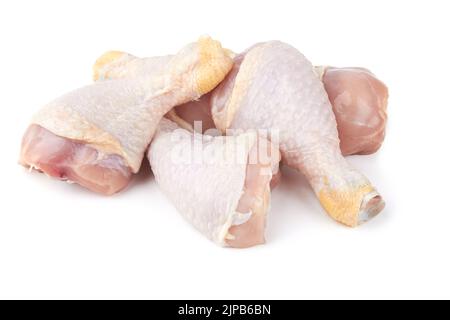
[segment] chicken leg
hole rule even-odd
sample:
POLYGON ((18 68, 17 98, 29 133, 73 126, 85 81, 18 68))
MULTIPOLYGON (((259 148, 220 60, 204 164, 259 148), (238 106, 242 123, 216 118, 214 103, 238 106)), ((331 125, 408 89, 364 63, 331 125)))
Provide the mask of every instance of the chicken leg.
POLYGON ((267 140, 258 137, 255 131, 236 136, 223 136, 213 137, 192 132, 182 129, 170 120, 162 119, 148 152, 149 161, 156 180, 163 192, 172 202, 179 211, 193 226, 210 239, 219 245, 242 248, 264 243, 264 233, 270 198, 270 182, 273 174, 278 171, 279 153, 267 140))
MULTIPOLYGON (((36 169, 56 178, 74 181, 87 188, 100 193, 111 194, 123 189, 128 183, 132 174, 138 171, 145 152, 160 120, 172 107, 198 98, 211 90, 225 77, 232 65, 232 60, 218 42, 203 36, 199 41, 188 45, 164 63, 159 63, 152 73, 139 74, 107 81, 100 81, 67 94, 55 100, 44 107, 35 115, 23 139, 20 161, 23 165, 36 169)), ((130 68, 127 75, 134 73, 130 68)))
POLYGON ((348 226, 355 226, 366 221, 380 212, 384 206, 384 202, 376 190, 364 176, 348 164, 340 151, 336 120, 326 92, 309 61, 294 48, 281 42, 273 41, 254 46, 245 54, 237 72, 230 71, 229 75, 215 90, 223 90, 220 99, 212 99, 212 113, 217 127, 223 132, 234 134, 227 129, 238 129, 242 130, 263 129, 279 133, 279 145, 284 163, 304 174, 308 180, 324 208, 332 218, 348 226))

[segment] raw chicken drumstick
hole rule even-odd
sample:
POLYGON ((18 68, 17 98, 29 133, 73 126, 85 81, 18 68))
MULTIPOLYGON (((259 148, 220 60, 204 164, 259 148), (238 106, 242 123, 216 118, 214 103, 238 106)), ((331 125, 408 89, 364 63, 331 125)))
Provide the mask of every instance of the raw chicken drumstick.
MULTIPOLYGON (((196 99, 213 89, 225 76, 233 65, 228 51, 223 49, 219 43, 208 37, 201 37, 197 42, 188 45, 153 72, 133 74, 133 70, 128 70, 128 77, 96 83, 71 92, 55 100, 44 107, 36 114, 23 139, 20 160, 21 164, 36 169, 54 177, 75 182, 91 190, 106 194, 112 194, 124 188, 130 180, 132 174, 137 172, 149 143, 160 120, 172 107, 196 99)), ((101 59, 97 65, 103 65, 101 59)))
POLYGON ((269 141, 258 137, 254 131, 235 136, 222 136, 214 137, 191 132, 181 128, 170 120, 162 119, 148 152, 149 161, 156 180, 163 191, 179 211, 193 226, 210 239, 219 245, 243 248, 264 243, 264 231, 270 200, 270 183, 273 173, 277 172, 280 158, 279 152, 269 141))
MULTIPOLYGON (((335 115, 340 141, 340 147, 343 155, 358 154, 371 154, 378 150, 384 139, 387 118, 386 111, 388 95, 387 87, 368 70, 361 68, 339 68, 318 66, 315 70, 325 87, 335 115)), ((147 73, 157 72, 169 61, 171 56, 144 58, 139 58, 124 52, 112 51, 103 55, 94 66, 94 79, 114 79, 126 76, 128 71, 136 75, 138 72, 147 73)), ((193 130, 195 121, 201 121, 201 128, 196 128, 204 132, 215 127, 211 112, 211 104, 213 100, 220 100, 224 94, 224 88, 219 87, 199 99, 177 106, 171 110, 168 117, 175 121, 184 128, 193 130)), ((240 64, 246 53, 235 55, 235 64, 228 78, 234 78, 239 69, 240 64)))
POLYGON ((214 91, 224 91, 220 98, 212 100, 212 113, 217 127, 223 132, 228 129, 263 129, 279 131, 279 145, 283 162, 304 174, 314 190, 321 204, 331 217, 347 226, 355 226, 366 221, 381 211, 385 204, 377 191, 363 175, 349 165, 341 154, 336 121, 326 92, 309 61, 294 48, 281 42, 273 41, 254 46, 244 56, 237 72, 234 67, 227 77, 214 91))

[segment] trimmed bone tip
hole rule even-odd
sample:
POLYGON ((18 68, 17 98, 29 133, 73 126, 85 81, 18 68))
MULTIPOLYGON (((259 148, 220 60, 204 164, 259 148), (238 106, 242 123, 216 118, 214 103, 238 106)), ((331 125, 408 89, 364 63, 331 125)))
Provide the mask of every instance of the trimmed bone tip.
POLYGON ((359 212, 357 225, 360 225, 370 220, 376 216, 384 209, 385 203, 381 196, 375 191, 374 192, 366 194, 363 199, 361 205, 360 212, 359 212))

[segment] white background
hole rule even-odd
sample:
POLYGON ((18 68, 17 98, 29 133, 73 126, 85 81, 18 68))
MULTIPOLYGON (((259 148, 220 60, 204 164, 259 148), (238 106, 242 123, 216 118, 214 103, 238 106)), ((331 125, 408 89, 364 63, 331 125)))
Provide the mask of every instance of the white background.
POLYGON ((450 117, 449 88, 450 55, 449 38, 450 23, 448 1, 311 1, 307 4, 299 1, 126 1, 0 1, 0 88, 2 124, 0 215, 0 298, 341 298, 450 298, 450 260, 449 157, 450 117), (203 34, 209 34, 238 53, 258 41, 278 39, 296 46, 314 63, 341 66, 364 66, 375 72, 390 88, 389 123, 385 144, 376 155, 349 158, 351 162, 368 176, 384 196, 387 206, 380 216, 360 228, 350 229, 335 223, 323 211, 302 177, 289 171, 283 184, 275 190, 268 224, 266 245, 244 250, 223 249, 209 242, 185 222, 160 192, 147 165, 126 191, 114 197, 103 197, 35 173, 31 174, 17 164, 21 137, 32 115, 40 106, 71 89, 90 83, 92 62, 106 50, 119 49, 143 56, 171 54, 203 34))

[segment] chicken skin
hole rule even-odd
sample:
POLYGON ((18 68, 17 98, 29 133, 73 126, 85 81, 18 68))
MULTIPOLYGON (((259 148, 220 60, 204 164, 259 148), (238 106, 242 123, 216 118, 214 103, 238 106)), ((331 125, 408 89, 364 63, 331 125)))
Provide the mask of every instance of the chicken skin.
MULTIPOLYGON (((70 180, 94 191, 106 194, 112 194, 126 187, 133 173, 138 172, 145 152, 162 117, 175 106, 198 98, 211 90, 225 77, 232 65, 232 60, 227 50, 223 49, 219 43, 208 37, 202 37, 196 42, 186 46, 166 63, 157 65, 161 67, 150 73, 140 73, 130 67, 126 72, 128 76, 106 81, 99 81, 93 84, 68 93, 45 106, 35 115, 23 139, 20 159, 20 163, 62 180, 70 180)), ((97 61, 98 72, 95 77, 101 78, 111 59, 115 61, 117 53, 110 53, 97 61)))

